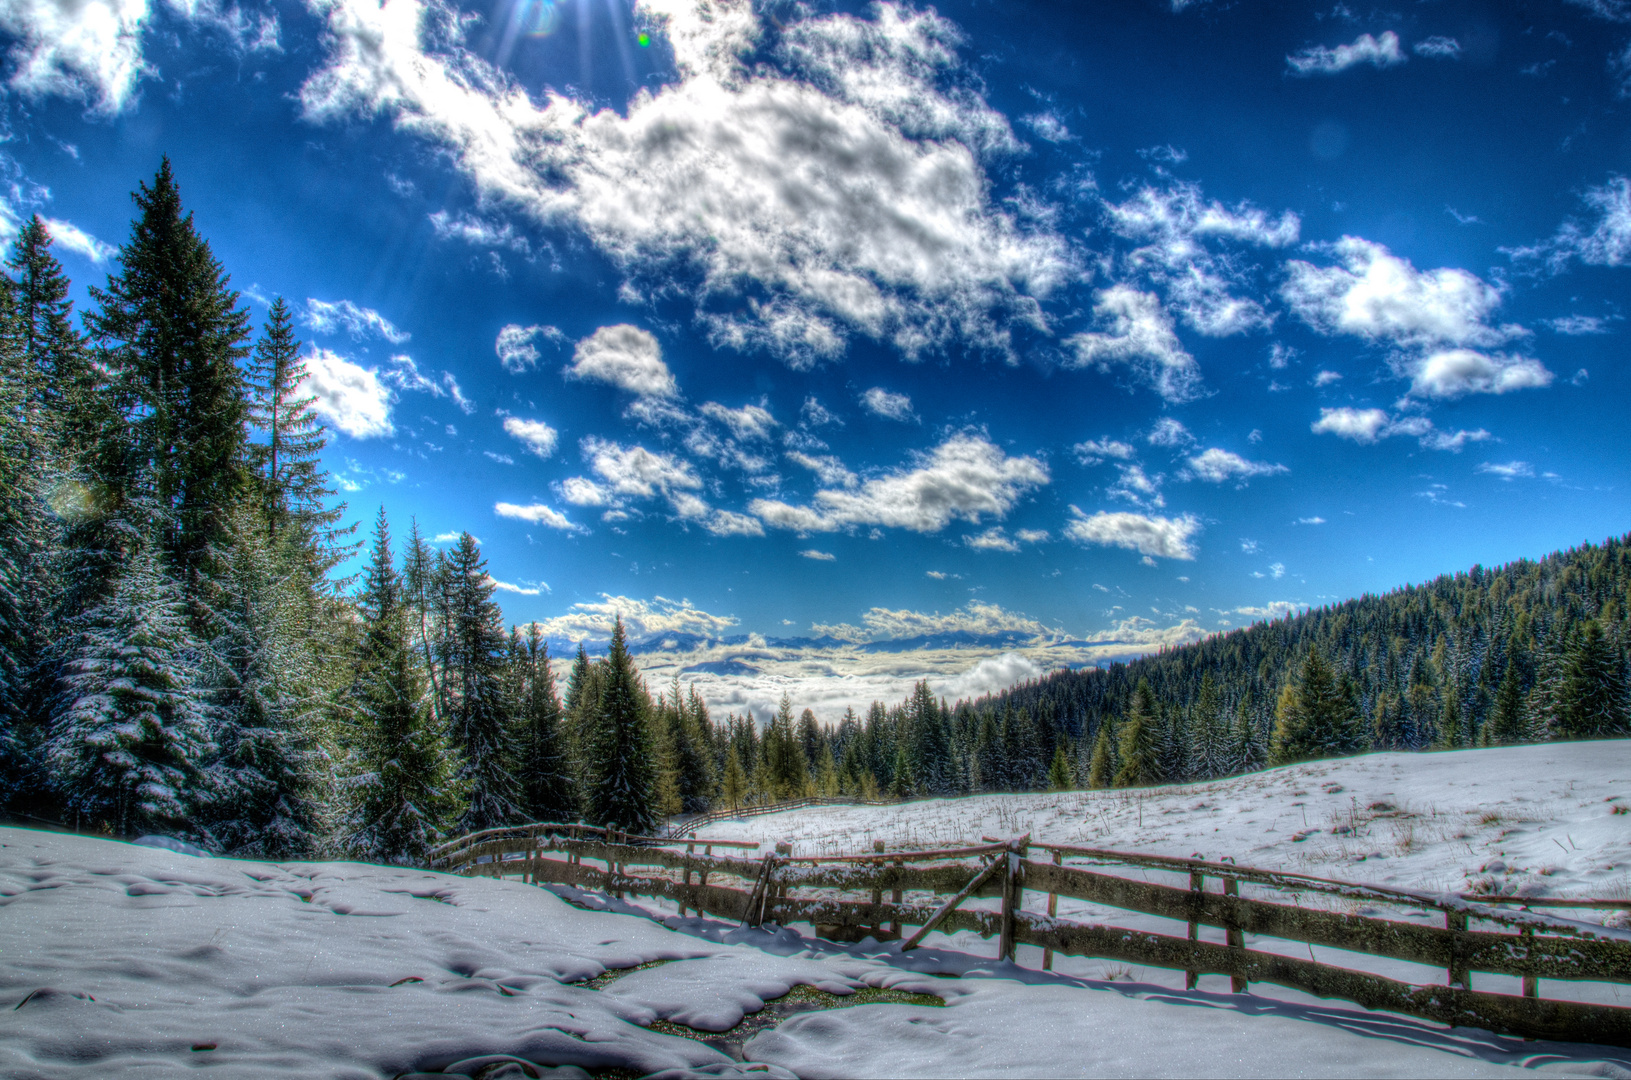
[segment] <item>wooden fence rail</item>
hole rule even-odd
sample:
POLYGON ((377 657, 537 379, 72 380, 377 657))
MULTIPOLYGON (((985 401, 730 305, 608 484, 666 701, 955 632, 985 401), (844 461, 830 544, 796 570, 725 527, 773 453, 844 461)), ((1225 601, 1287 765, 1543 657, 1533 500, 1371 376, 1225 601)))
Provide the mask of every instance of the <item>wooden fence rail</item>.
MULTIPOLYGON (((1184 971, 1190 989, 1202 974, 1227 975, 1237 993, 1263 981, 1436 1021, 1518 1035, 1631 1046, 1631 1008, 1541 998, 1541 979, 1631 984, 1631 934, 1535 912, 1502 910, 1472 897, 1430 895, 1212 862, 1013 840, 931 851, 875 851, 852 856, 794 857, 786 845, 752 859, 758 843, 707 839, 634 837, 590 826, 541 824, 474 834, 436 850, 433 866, 453 872, 665 898, 687 911, 748 922, 812 923, 818 935, 844 941, 900 939, 907 927, 919 927, 904 947, 915 947, 930 929, 999 937, 999 954, 1010 961, 1021 943, 1041 947, 1046 968, 1059 953, 1184 971), (1445 972, 1443 984, 1413 984, 1323 961, 1245 947, 1245 934, 1423 965, 1445 972), (1064 919, 1056 915, 1058 897, 1187 923, 1187 937, 1064 919), (1307 892, 1443 914, 1443 927, 1305 906, 1297 902, 1307 892), (1474 971, 1521 978, 1522 996, 1472 990, 1474 971), (1114 866, 1187 875, 1187 888, 1108 873, 1114 866), (1238 893, 1241 882, 1292 897, 1289 904, 1238 893), (1026 890, 1047 894, 1047 913, 1023 910, 1026 890), (1199 940, 1202 925, 1222 928, 1224 943, 1199 940), (976 898, 997 898, 997 909, 958 906, 976 898), (1032 845, 1051 854, 1049 862, 1026 858, 1032 845), (1097 865, 1065 865, 1065 857, 1097 865)), ((1577 901, 1580 907, 1627 907, 1619 901, 1577 901)))

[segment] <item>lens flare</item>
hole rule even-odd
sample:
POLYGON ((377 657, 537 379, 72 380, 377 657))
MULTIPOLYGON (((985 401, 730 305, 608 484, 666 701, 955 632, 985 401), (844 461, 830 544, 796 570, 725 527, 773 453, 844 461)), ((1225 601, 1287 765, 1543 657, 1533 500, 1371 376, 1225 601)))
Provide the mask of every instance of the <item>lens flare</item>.
POLYGON ((650 35, 644 31, 637 34, 637 42, 640 47, 649 47, 650 43, 650 35))
POLYGON ((521 0, 519 14, 520 31, 524 36, 537 38, 548 36, 556 30, 559 22, 558 8, 554 0, 521 0))

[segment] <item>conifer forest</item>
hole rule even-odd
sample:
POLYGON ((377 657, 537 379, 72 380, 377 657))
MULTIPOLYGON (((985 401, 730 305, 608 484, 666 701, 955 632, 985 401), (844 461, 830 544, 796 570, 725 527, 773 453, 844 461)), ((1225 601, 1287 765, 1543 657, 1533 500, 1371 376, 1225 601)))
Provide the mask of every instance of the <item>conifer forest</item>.
POLYGON ((510 823, 581 820, 651 834, 673 815, 812 794, 891 798, 1156 784, 1219 777, 1277 764, 1381 749, 1422 750, 1631 735, 1627 696, 1631 536, 1323 607, 1102 669, 1057 672, 986 698, 947 702, 922 681, 907 700, 822 719, 785 696, 768 726, 749 716, 715 716, 692 686, 647 686, 619 622, 605 656, 553 655, 537 624, 506 627, 479 545, 468 532, 444 551, 380 509, 366 533, 352 525, 320 458, 327 437, 303 389, 304 361, 289 307, 280 299, 257 329, 186 208, 168 161, 134 194, 135 222, 86 310, 78 313, 40 217, 21 227, 0 280, 0 801, 10 818, 126 837, 159 832, 239 856, 281 858, 324 855, 413 864, 446 837, 510 823))

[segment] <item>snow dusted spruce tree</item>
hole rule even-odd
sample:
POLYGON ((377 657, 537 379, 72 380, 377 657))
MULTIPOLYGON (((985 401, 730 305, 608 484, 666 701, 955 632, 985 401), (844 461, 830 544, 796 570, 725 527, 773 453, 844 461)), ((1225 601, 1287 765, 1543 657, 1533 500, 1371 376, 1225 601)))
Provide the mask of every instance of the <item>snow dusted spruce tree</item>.
POLYGON ((465 833, 523 821, 519 787, 513 770, 516 749, 505 685, 506 638, 498 605, 492 601, 494 586, 473 537, 465 531, 444 563, 439 597, 441 630, 438 653, 445 698, 443 720, 448 741, 459 756, 458 776, 466 787, 469 801, 457 827, 465 833))
POLYGON ((588 799, 590 823, 648 835, 656 829, 657 821, 653 805, 655 778, 649 718, 651 703, 628 652, 621 618, 617 618, 603 670, 598 704, 589 736, 592 782, 588 799))
POLYGON ((461 810, 460 789, 452 774, 446 743, 428 716, 423 675, 412 646, 401 580, 393 563, 386 515, 381 507, 362 589, 356 603, 362 626, 354 680, 346 695, 350 714, 352 751, 342 789, 346 803, 335 844, 353 858, 387 863, 420 864, 461 810))
POLYGON ((1141 680, 1134 692, 1132 702, 1120 727, 1119 765, 1114 782, 1117 786, 1145 786, 1163 782, 1159 752, 1161 739, 1159 707, 1148 683, 1141 680))
POLYGON ((1317 649, 1311 647, 1297 680, 1286 684, 1279 697, 1271 746, 1271 763, 1277 765, 1317 758, 1335 757, 1362 752, 1367 747, 1368 732, 1355 702, 1351 681, 1338 676, 1317 649))
POLYGON ((204 840, 194 823, 207 792, 202 767, 211 749, 208 709, 198 690, 198 662, 203 647, 190 634, 180 589, 162 570, 150 544, 137 544, 129 556, 112 595, 77 618, 70 630, 73 643, 63 670, 61 708, 52 723, 48 755, 67 808, 76 821, 127 836, 150 831, 204 840))
POLYGON ((518 631, 512 634, 511 665, 518 676, 515 680, 517 743, 516 771, 520 783, 522 814, 528 821, 567 822, 576 819, 578 810, 567 762, 562 729, 562 706, 555 687, 546 641, 537 622, 530 623, 525 638, 521 638, 518 631))
POLYGON ((1631 732, 1627 708, 1625 675, 1618 651, 1608 641, 1598 620, 1587 621, 1570 651, 1563 670, 1561 702, 1555 730, 1558 737, 1576 739, 1623 737, 1631 732))

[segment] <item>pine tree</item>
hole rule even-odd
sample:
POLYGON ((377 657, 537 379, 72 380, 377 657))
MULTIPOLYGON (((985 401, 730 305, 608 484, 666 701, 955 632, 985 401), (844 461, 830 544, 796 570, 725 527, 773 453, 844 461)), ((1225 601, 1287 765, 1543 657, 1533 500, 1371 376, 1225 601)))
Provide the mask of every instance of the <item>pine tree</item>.
POLYGON ((441 635, 436 653, 446 683, 443 721, 448 740, 461 759, 457 775, 467 789, 469 802, 458 828, 467 833, 521 821, 524 815, 518 804, 520 793, 514 772, 515 748, 505 688, 506 641, 500 608, 491 598, 495 589, 473 537, 465 531, 447 559, 443 585, 439 592, 441 635))
POLYGON ((1089 767, 1088 782, 1091 788, 1102 789, 1111 786, 1118 768, 1118 763, 1115 759, 1116 740, 1113 734, 1111 721, 1107 717, 1099 726, 1089 767))
POLYGON ((353 758, 344 785, 347 802, 336 845, 351 857, 386 863, 420 864, 461 810, 460 789, 451 772, 447 745, 426 712, 424 679, 412 646, 400 579, 393 562, 386 516, 382 507, 377 518, 372 551, 356 606, 362 623, 355 678, 347 694, 352 721, 353 758))
POLYGON ((219 752, 210 765, 210 829, 224 850, 241 855, 280 859, 310 856, 318 847, 324 830, 321 777, 329 763, 316 738, 325 687, 315 643, 320 640, 303 576, 284 573, 279 550, 264 537, 258 515, 245 503, 237 509, 230 576, 221 586, 223 602, 216 615, 222 631, 211 645, 211 672, 217 706, 214 740, 219 752))
POLYGON ((653 805, 654 775, 649 714, 651 705, 628 653, 621 618, 616 619, 601 683, 591 755, 594 779, 590 797, 590 822, 650 836, 658 823, 653 805))
POLYGON ((577 816, 579 801, 574 791, 568 767, 561 724, 562 706, 556 691, 547 645, 538 623, 529 624, 520 660, 524 667, 524 678, 518 712, 517 773, 520 784, 523 815, 530 821, 567 823, 577 816))
POLYGON ((791 699, 784 692, 777 711, 766 733, 763 746, 766 768, 766 790, 772 799, 798 798, 804 795, 808 779, 808 772, 794 726, 791 699))
POLYGON ((1631 724, 1628 720, 1625 674, 1619 655, 1606 638, 1599 623, 1593 619, 1585 624, 1568 655, 1563 674, 1559 714, 1556 735, 1566 739, 1586 739, 1620 737, 1631 733, 1631 724))
POLYGON ((1360 752, 1365 748, 1367 733, 1354 701, 1351 683, 1338 677, 1317 649, 1310 647, 1298 681, 1287 683, 1279 698, 1271 750, 1272 762, 1278 765, 1314 758, 1338 756, 1360 752))
POLYGON ((28 410, 44 442, 48 443, 58 469, 71 473, 81 466, 80 456, 96 443, 104 419, 98 392, 98 377, 81 335, 73 328, 69 280, 50 249, 52 242, 47 226, 37 214, 20 229, 5 265, 13 272, 17 343, 27 376, 23 386, 30 400, 28 410))
POLYGON ((106 288, 89 290, 99 307, 85 319, 130 404, 131 452, 127 476, 141 494, 157 505, 160 544, 167 564, 180 583, 195 632, 211 637, 212 583, 223 575, 221 564, 230 541, 227 511, 246 489, 246 401, 239 364, 247 355, 248 320, 223 270, 183 209, 170 164, 164 158, 151 188, 144 184, 133 197, 140 213, 106 288))
POLYGON ((721 786, 721 796, 726 805, 734 811, 738 809, 747 793, 748 787, 748 778, 742 767, 739 755, 734 745, 728 751, 721 786))
POLYGON ((1158 706, 1149 683, 1145 680, 1140 680, 1120 731, 1119 768, 1115 776, 1116 787, 1143 786, 1161 783, 1164 779, 1158 755, 1159 724, 1158 706))
POLYGON ((1050 791, 1058 792, 1070 790, 1075 786, 1069 759, 1062 742, 1056 749, 1049 771, 1048 782, 1050 791))
POLYGON ((81 615, 70 629, 73 644, 63 667, 60 702, 51 727, 49 757, 66 806, 76 820, 106 827, 119 836, 156 832, 205 840, 197 815, 203 763, 210 750, 208 710, 197 689, 200 644, 189 634, 179 590, 161 569, 149 546, 142 545, 132 554, 110 598, 81 615))

